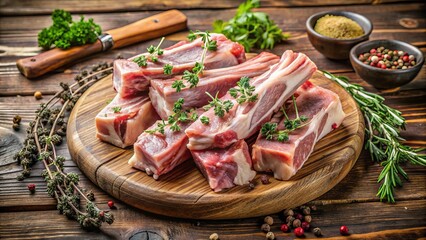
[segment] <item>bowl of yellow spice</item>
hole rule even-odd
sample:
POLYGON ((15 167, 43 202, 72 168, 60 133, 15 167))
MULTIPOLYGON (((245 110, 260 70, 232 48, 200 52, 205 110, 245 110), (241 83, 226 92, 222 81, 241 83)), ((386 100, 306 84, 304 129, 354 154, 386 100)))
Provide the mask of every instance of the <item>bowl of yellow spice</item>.
POLYGON ((325 12, 321 12, 313 15, 306 21, 306 26, 308 37, 312 45, 321 53, 328 58, 332 59, 341 60, 348 59, 351 48, 361 42, 368 40, 373 28, 371 21, 362 15, 356 13, 343 11, 329 11, 325 12))

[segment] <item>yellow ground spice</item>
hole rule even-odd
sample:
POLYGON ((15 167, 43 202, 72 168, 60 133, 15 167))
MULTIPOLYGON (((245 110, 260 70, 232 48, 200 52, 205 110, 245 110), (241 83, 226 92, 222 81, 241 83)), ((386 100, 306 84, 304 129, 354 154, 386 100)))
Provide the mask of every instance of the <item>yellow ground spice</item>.
POLYGON ((314 30, 320 34, 328 37, 340 39, 350 39, 362 36, 364 32, 361 26, 356 22, 349 18, 342 16, 326 15, 317 20, 315 25, 314 30))

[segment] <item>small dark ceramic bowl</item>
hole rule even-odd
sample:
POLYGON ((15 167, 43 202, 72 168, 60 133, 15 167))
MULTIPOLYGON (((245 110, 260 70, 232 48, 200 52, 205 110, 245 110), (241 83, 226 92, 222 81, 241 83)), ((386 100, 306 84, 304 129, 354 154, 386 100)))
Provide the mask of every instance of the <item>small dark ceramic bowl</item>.
POLYGON ((352 48, 350 55, 350 61, 357 74, 364 80, 379 89, 389 89, 398 87, 408 83, 416 77, 425 61, 422 52, 417 48, 407 43, 395 40, 374 40, 361 43, 352 48), (382 46, 392 50, 400 50, 412 55, 416 58, 416 64, 412 68, 402 69, 395 69, 391 70, 374 67, 366 64, 359 60, 358 56, 363 53, 368 52, 373 48, 377 48, 382 46))
POLYGON ((307 34, 310 41, 313 46, 321 53, 328 58, 338 60, 343 60, 349 58, 349 53, 352 47, 361 42, 368 40, 373 28, 371 21, 365 17, 359 14, 351 12, 341 11, 327 11, 315 14, 308 18, 306 24, 307 34), (351 19, 358 23, 362 27, 364 31, 364 35, 356 38, 350 39, 341 39, 331 38, 317 33, 314 29, 317 20, 327 14, 337 16, 343 16, 351 19))

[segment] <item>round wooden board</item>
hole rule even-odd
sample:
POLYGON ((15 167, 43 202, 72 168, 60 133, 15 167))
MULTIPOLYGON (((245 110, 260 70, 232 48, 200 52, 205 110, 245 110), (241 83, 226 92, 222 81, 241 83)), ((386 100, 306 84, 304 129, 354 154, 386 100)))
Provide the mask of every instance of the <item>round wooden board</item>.
POLYGON ((104 78, 86 91, 74 108, 69 120, 67 139, 70 152, 80 169, 96 184, 110 194, 128 204, 147 211, 168 216, 197 219, 229 219, 261 216, 278 212, 283 209, 300 205, 317 198, 328 191, 343 179, 354 165, 361 151, 364 138, 364 121, 362 115, 355 102, 345 90, 318 72, 313 77, 314 83, 334 91, 340 96, 346 117, 341 126, 326 136, 316 144, 314 152, 296 175, 288 181, 278 181, 272 178, 270 184, 264 185, 259 182, 260 173, 255 178, 255 188, 251 190, 246 186, 238 186, 221 193, 216 193, 211 190, 206 180, 198 170, 192 160, 187 161, 169 173, 161 177, 157 181, 143 172, 130 167, 127 162, 133 153, 133 148, 121 149, 98 140, 95 135, 95 116, 106 104, 107 100, 115 96, 112 86, 111 76, 104 78))

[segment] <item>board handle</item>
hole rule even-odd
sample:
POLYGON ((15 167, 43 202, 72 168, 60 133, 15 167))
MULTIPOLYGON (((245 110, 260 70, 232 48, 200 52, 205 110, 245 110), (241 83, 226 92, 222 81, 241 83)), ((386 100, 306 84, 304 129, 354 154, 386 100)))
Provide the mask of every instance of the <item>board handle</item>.
MULTIPOLYGON (((111 35, 114 43, 113 48, 117 48, 122 47, 142 41, 151 39, 166 35, 181 30, 186 29, 187 25, 187 18, 183 13, 177 10, 170 10, 149 17, 119 28, 110 30, 105 32, 111 35)), ((99 52, 103 49, 102 43, 99 40, 94 43, 74 47, 64 50, 56 48, 41 53, 35 56, 17 60, 17 67, 22 74, 28 78, 34 78, 56 69, 64 65, 99 52)))

